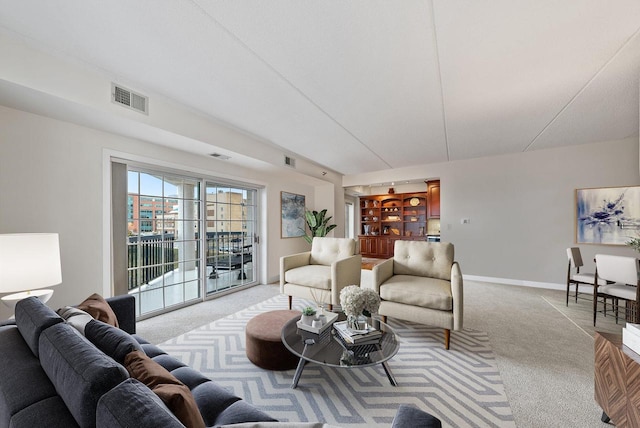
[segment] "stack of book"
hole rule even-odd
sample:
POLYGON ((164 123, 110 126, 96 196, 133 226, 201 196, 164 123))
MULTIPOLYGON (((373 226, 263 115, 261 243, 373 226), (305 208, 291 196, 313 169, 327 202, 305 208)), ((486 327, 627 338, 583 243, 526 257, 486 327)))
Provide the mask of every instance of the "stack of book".
POLYGON ((379 343, 382 336, 382 332, 372 327, 369 327, 366 332, 359 331, 355 332, 347 327, 347 321, 340 322, 335 322, 333 325, 336 332, 347 345, 363 345, 379 343))
POLYGON ((636 353, 640 354, 640 324, 626 323, 626 327, 622 328, 623 344, 636 353))

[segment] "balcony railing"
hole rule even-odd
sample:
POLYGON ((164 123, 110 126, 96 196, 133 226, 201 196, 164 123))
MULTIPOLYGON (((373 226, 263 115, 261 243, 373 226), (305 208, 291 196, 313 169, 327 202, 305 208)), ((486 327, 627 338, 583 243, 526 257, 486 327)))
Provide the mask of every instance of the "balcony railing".
MULTIPOLYGON (((129 290, 139 287, 177 268, 181 257, 176 248, 174 234, 167 234, 129 236, 128 257, 128 286, 129 290)), ((251 260, 252 242, 244 232, 207 232, 205 241, 207 265, 214 267, 213 272, 217 269, 233 269, 240 259, 240 265, 251 260)), ((200 248, 196 245, 196 259, 200 260, 200 248)))

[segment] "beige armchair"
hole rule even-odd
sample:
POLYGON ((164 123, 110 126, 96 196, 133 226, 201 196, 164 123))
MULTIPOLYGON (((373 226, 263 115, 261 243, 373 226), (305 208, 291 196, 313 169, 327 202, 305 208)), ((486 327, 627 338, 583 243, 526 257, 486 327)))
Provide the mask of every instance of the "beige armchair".
POLYGON ((387 316, 404 320, 444 328, 445 349, 449 349, 451 330, 459 330, 463 328, 463 280, 459 265, 454 260, 454 244, 443 242, 439 243, 420 241, 410 241, 396 240, 394 248, 394 257, 374 267, 372 273, 374 290, 378 292, 381 298, 379 313, 385 323, 387 316))
POLYGON ((329 309, 340 303, 340 290, 349 285, 360 285, 362 255, 356 253, 357 244, 354 239, 321 237, 313 237, 311 251, 280 257, 280 292, 289 296, 288 305, 291 310, 293 296, 316 300, 320 303, 328 304, 329 309))

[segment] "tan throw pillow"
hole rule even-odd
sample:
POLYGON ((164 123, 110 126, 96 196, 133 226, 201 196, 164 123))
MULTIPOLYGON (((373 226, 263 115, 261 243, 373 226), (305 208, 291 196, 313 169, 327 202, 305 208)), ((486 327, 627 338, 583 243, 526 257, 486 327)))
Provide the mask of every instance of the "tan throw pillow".
POLYGON ((61 308, 56 311, 66 322, 77 330, 83 335, 85 335, 85 327, 90 321, 94 321, 94 319, 91 315, 84 311, 77 308, 73 307, 66 306, 66 307, 61 308))
POLYGON ((136 379, 144 384, 152 390, 187 428, 205 428, 205 424, 192 394, 188 387, 181 382, 162 366, 154 361, 141 351, 132 351, 125 357, 124 365, 131 377, 136 379))
POLYGON ((94 293, 77 306, 77 308, 89 313, 93 318, 113 326, 115 327, 119 327, 117 318, 111 307, 101 295, 94 293))

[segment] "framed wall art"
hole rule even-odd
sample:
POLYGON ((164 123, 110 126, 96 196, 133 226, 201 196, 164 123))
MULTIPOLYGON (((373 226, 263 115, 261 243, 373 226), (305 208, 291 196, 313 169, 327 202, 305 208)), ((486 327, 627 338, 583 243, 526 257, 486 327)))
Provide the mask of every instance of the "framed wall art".
POLYGON ((281 238, 287 238, 300 237, 305 235, 306 230, 305 213, 305 196, 287 192, 281 190, 281 238))
POLYGON ((576 244, 595 244, 624 245, 631 238, 636 237, 640 230, 640 186, 629 186, 627 187, 597 188, 576 189, 575 193, 576 209, 576 244))

